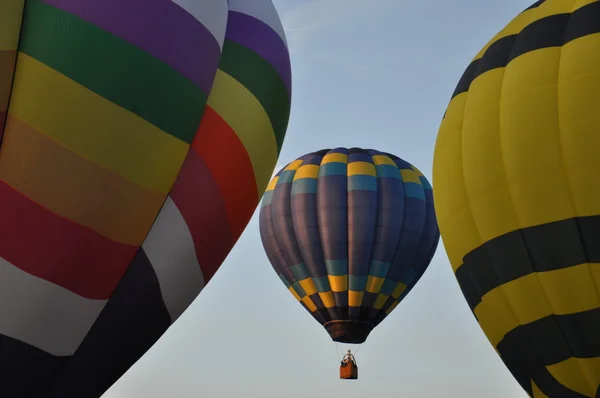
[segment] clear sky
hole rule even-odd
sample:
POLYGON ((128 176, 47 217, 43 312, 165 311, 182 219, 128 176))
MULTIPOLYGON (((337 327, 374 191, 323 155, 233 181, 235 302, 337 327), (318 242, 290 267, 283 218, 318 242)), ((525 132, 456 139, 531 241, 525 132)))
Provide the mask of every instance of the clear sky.
MULTIPOLYGON (((358 353, 359 381, 338 380, 339 352, 349 346, 333 343, 324 329, 293 298, 271 268, 260 242, 257 211, 232 252, 200 296, 149 352, 105 394, 104 398, 231 398, 238 397, 269 398, 294 398, 340 396, 345 398, 384 397, 431 398, 515 398, 528 397, 506 369, 477 324, 460 291, 441 243, 427 272, 403 302, 373 331, 358 353)), ((388 0, 273 0, 282 18, 292 58, 293 90, 291 120, 277 168, 301 155, 321 148, 362 146, 392 152, 417 166, 431 180, 433 151, 439 123, 453 91, 466 66, 485 43, 533 0, 441 0, 419 1, 388 0)))

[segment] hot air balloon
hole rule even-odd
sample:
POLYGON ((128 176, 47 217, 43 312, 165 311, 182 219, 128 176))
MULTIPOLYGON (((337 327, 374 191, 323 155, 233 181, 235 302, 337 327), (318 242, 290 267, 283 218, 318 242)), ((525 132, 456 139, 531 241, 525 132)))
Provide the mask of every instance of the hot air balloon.
POLYGON ((260 232, 263 245, 271 265, 292 294, 328 332, 333 341, 360 345, 370 333, 401 301, 423 275, 435 251, 439 238, 430 184, 418 169, 396 156, 374 150, 337 148, 323 150, 302 156, 279 171, 271 181, 264 196, 260 211, 260 232))
POLYGON ((535 397, 600 397, 600 262, 598 237, 600 233, 600 38, 600 1, 548 0, 537 2, 517 16, 485 46, 466 69, 453 95, 440 128, 435 150, 433 177, 435 188, 435 205, 444 244, 462 292, 485 334, 515 378, 529 395, 535 397))
POLYGON ((198 295, 217 270, 249 221, 271 177, 287 128, 291 93, 290 62, 283 27, 270 0, 148 0, 24 0, 0 2, 0 110, 6 118, 0 150, 0 397, 6 398, 97 398, 149 349, 198 295))

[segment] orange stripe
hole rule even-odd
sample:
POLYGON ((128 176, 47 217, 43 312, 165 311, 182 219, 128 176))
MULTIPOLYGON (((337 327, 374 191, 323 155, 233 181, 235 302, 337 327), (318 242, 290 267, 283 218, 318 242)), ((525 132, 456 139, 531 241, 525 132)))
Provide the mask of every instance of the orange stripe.
POLYGON ((139 245, 143 241, 167 195, 144 189, 109 170, 86 160, 9 114, 6 131, 0 154, 0 179, 35 202, 48 209, 70 220, 87 227, 112 240, 132 245, 139 245))
POLYGON ((249 155, 236 134, 226 122, 213 110, 207 106, 202 121, 192 145, 193 149, 203 160, 217 184, 220 194, 224 200, 227 213, 227 218, 234 241, 241 235, 255 210, 259 200, 254 173, 249 155))

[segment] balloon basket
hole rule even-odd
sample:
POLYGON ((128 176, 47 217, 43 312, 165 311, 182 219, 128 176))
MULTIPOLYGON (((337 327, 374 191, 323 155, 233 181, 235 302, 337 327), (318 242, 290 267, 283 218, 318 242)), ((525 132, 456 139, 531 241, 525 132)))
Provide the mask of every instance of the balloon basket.
POLYGON ((358 379, 358 367, 352 363, 350 362, 344 366, 340 366, 340 379, 354 380, 358 379))

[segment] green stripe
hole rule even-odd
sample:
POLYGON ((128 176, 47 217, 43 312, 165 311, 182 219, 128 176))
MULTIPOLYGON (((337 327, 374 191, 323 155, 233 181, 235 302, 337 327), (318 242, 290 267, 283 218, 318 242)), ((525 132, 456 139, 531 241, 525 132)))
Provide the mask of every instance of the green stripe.
POLYGON ((188 143, 193 140, 200 122, 206 102, 207 95, 191 81, 165 63, 127 42, 73 15, 37 0, 27 0, 20 46, 20 51, 43 63, 110 101, 134 113, 166 132, 188 143))
POLYGON ((258 100, 265 110, 272 124, 279 152, 283 143, 288 123, 290 111, 290 100, 285 85, 274 68, 265 60, 249 49, 239 44, 229 40, 225 40, 219 68, 234 78, 249 90, 258 100))

